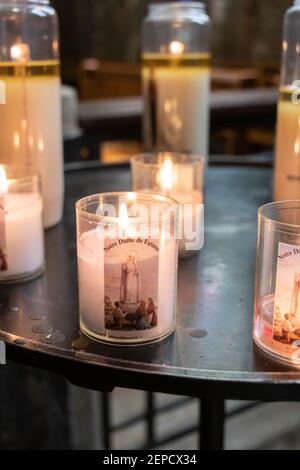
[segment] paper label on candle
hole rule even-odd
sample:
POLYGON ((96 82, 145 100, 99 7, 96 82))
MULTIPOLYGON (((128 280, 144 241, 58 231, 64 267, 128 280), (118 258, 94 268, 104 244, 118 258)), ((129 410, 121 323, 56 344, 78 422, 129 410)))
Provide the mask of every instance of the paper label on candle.
POLYGON ((0 198, 0 271, 6 271, 8 270, 8 266, 6 244, 6 238, 5 217, 5 211, 3 198, 0 198))
POLYGON ((293 356, 300 355, 300 246, 283 243, 279 243, 277 266, 276 288, 275 293, 273 316, 272 348, 282 354, 293 356))
POLYGON ((148 240, 143 238, 129 239, 107 240, 104 245, 104 260, 105 266, 104 270, 105 284, 105 328, 110 330, 110 335, 121 337, 138 337, 159 326, 158 297, 159 255, 159 240, 148 240))

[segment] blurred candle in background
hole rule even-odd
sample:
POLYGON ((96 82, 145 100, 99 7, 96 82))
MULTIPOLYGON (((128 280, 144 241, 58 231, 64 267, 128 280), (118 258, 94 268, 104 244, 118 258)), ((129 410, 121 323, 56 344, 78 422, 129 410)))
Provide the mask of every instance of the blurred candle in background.
POLYGON ((144 137, 147 150, 165 150, 201 154, 207 158, 208 152, 210 82, 210 21, 205 11, 203 3, 196 2, 151 5, 149 14, 145 20, 143 31, 143 90, 145 107, 144 116, 144 137))

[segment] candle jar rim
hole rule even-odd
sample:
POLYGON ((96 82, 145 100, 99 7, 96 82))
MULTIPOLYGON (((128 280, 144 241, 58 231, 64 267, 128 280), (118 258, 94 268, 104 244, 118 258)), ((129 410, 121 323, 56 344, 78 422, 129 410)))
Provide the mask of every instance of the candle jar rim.
POLYGON ((161 168, 162 164, 166 161, 170 160, 175 167, 182 165, 194 167, 200 166, 203 167, 205 166, 205 157, 200 155, 184 153, 176 152, 152 152, 135 155, 131 159, 131 165, 138 165, 142 167, 150 168, 161 168), (158 160, 161 158, 161 161, 158 160))
MULTIPOLYGON (((98 205, 104 199, 110 200, 111 204, 114 205, 120 204, 121 198, 127 199, 128 203, 145 204, 155 203, 160 203, 170 207, 170 211, 164 213, 160 212, 159 217, 160 221, 168 217, 171 221, 178 219, 179 213, 179 203, 174 199, 170 197, 161 195, 160 194, 132 192, 128 191, 129 192, 111 192, 95 194, 82 198, 76 202, 75 206, 78 216, 90 222, 106 224, 108 223, 115 224, 119 223, 119 217, 114 217, 102 215, 87 211, 87 204, 94 205, 97 201, 98 205), (133 196, 137 196, 134 199, 133 196)), ((128 217, 129 225, 140 224, 145 221, 142 217, 128 217)))
POLYGON ((284 201, 280 201, 267 204, 263 205, 258 210, 259 221, 260 220, 270 224, 274 230, 276 230, 290 234, 300 234, 300 200, 288 200, 284 201), (285 221, 281 220, 284 214, 285 218, 285 221), (296 223, 295 216, 297 217, 298 223, 296 223), (289 217, 291 217, 291 221, 287 221, 289 217))

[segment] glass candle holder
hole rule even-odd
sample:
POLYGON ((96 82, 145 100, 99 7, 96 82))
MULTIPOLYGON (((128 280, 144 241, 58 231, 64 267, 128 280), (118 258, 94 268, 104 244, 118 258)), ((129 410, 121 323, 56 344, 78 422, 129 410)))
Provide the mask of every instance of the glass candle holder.
POLYGON ((264 350, 278 359, 295 364, 300 364, 300 223, 300 201, 286 201, 266 205, 259 209, 258 249, 257 254, 256 291, 254 323, 254 341, 264 350))
POLYGON ((0 162, 8 165, 34 168, 42 177, 43 210, 44 228, 52 227, 61 221, 63 213, 64 186, 61 96, 59 31, 58 18, 49 0, 0 0, 0 23, 1 27, 0 42, 0 120, 1 124, 0 141, 0 162))
POLYGON ((178 236, 179 240, 179 257, 187 257, 199 252, 204 247, 204 182, 205 160, 203 157, 187 154, 164 152, 158 153, 144 154, 134 157, 131 161, 133 190, 146 193, 162 194, 177 200, 180 205, 179 224, 178 236))
POLYGON ((40 176, 25 169, 17 169, 7 166, 0 166, 0 283, 10 283, 28 280, 36 277, 42 273, 44 269, 44 235, 42 217, 43 206, 40 188, 40 176))
POLYGON ((208 154, 209 119, 210 83, 210 72, 211 53, 210 41, 211 33, 211 23, 203 2, 177 2, 153 4, 149 6, 148 16, 144 19, 142 40, 143 85, 144 107, 144 143, 147 151, 164 150, 179 152, 199 153, 207 158, 208 154))
POLYGON ((90 337, 97 340, 121 344, 132 344, 150 342, 163 338, 174 330, 176 321, 177 273, 178 244, 175 236, 175 229, 178 218, 178 205, 176 201, 162 196, 131 193, 108 193, 87 197, 76 203, 80 310, 80 325, 83 332, 90 337))

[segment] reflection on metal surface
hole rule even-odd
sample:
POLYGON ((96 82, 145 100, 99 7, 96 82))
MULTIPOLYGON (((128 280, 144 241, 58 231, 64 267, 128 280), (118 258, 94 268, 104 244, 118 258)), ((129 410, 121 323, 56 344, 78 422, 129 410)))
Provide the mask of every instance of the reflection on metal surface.
POLYGON ((189 330, 188 332, 191 337, 196 338, 204 338, 208 336, 208 335, 207 331, 199 329, 195 329, 193 330, 189 330))
POLYGON ((132 157, 137 154, 141 153, 142 149, 141 144, 137 141, 115 141, 109 142, 109 141, 101 144, 100 149, 100 158, 101 162, 106 163, 112 163, 129 162, 132 157))
POLYGON ((42 321, 46 319, 47 317, 47 315, 43 314, 34 314, 29 317, 31 319, 29 320, 36 321, 42 321))
POLYGON ((14 344, 21 346, 22 346, 26 345, 27 341, 25 339, 21 338, 18 338, 14 340, 14 344))
POLYGON ((64 334, 61 331, 57 330, 52 333, 50 333, 44 336, 41 336, 40 339, 41 342, 47 344, 56 344, 64 342, 66 338, 64 334))
POLYGON ((43 323, 38 325, 37 325, 32 328, 32 332, 36 334, 42 334, 46 335, 50 334, 53 330, 53 327, 45 323, 43 323))
POLYGON ((85 350, 89 345, 91 342, 91 340, 85 336, 80 333, 79 337, 73 340, 72 344, 72 348, 78 351, 83 350, 85 350))
POLYGON ((10 312, 14 312, 15 313, 19 312, 19 308, 17 307, 10 307, 9 310, 10 312))

